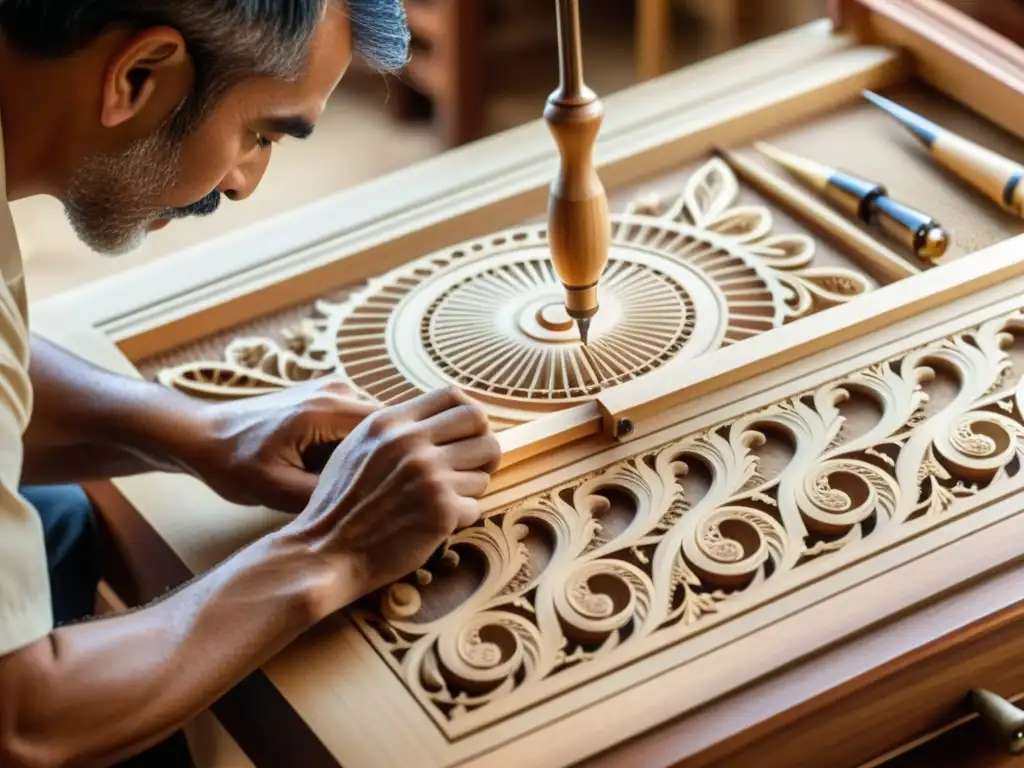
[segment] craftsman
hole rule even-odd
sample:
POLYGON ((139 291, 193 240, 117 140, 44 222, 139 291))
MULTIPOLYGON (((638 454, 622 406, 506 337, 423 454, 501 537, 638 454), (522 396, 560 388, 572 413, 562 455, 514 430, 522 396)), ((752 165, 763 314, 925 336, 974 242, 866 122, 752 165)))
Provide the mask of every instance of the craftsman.
POLYGON ((323 381, 243 402, 203 405, 155 384, 119 378, 29 335, 21 258, 7 201, 44 193, 61 200, 79 237, 96 251, 115 255, 132 250, 152 231, 177 218, 214 213, 223 198, 239 202, 254 193, 278 140, 307 137, 354 55, 385 69, 403 66, 410 38, 399 0, 43 0, 0 0, 0 91, 5 193, 0 211, 0 661, 0 766, 187 765, 182 727, 318 620, 421 566, 455 528, 472 524, 500 451, 483 413, 456 391, 439 391, 388 409, 360 398, 337 381, 323 381), (102 565, 90 504, 76 482, 155 471, 189 473, 230 501, 295 512, 286 527, 242 550, 219 567, 144 609, 110 618, 90 620, 102 565), (302 459, 310 445, 341 443, 319 475, 308 470, 302 459))

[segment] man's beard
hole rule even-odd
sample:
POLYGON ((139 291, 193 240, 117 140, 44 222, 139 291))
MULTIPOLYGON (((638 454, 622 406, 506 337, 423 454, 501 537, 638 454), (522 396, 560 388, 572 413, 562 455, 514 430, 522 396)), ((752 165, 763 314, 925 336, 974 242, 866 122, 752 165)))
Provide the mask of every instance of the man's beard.
POLYGON ((180 174, 181 140, 176 137, 168 125, 148 137, 138 141, 121 154, 95 156, 80 167, 72 177, 65 199, 66 214, 77 235, 87 246, 100 253, 113 256, 129 253, 139 248, 144 242, 150 227, 155 221, 213 214, 220 205, 220 192, 214 190, 197 202, 182 208, 163 208, 155 202, 173 188, 180 174))

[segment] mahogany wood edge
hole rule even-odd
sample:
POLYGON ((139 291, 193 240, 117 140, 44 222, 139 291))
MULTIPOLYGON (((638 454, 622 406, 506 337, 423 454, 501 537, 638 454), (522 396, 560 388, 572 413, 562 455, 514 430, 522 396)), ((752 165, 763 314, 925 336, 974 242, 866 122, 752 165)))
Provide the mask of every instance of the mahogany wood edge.
POLYGON ((828 0, 828 16, 836 32, 852 33, 859 38, 869 31, 863 25, 868 15, 873 13, 895 20, 902 14, 911 13, 919 19, 919 26, 914 30, 931 38, 945 50, 951 52, 954 45, 966 46, 989 61, 1003 63, 1008 72, 1024 69, 1024 50, 1011 40, 964 12, 939 0, 828 0), (929 33, 943 32, 946 39, 929 33))
MULTIPOLYGON (((767 740, 787 738, 786 734, 796 731, 806 732, 812 724, 829 719, 855 720, 859 715, 879 709, 892 693, 909 690, 923 679, 929 680, 928 669, 988 662, 991 657, 1013 647, 1015 639, 1024 635, 1024 601, 975 623, 965 629, 954 631, 869 673, 839 686, 835 689, 788 712, 784 712, 741 737, 742 748, 736 749, 737 742, 723 746, 723 754, 709 753, 707 765, 714 765, 712 761, 762 748, 767 740)), ((1024 688, 1024 663, 1008 670, 1003 678, 978 679, 972 686, 993 688, 1003 695, 1013 695, 1024 688)), ((975 716, 965 700, 971 689, 966 687, 959 695, 955 712, 949 713, 952 721, 975 716)), ((902 739, 889 744, 875 744, 876 751, 868 759, 899 748, 907 741, 902 739)), ((1024 647, 1018 645, 1011 655, 1020 662, 1024 662, 1024 647)), ((933 733, 943 725, 938 723, 924 729, 924 733, 933 733)), ((832 758, 838 766, 841 756, 833 745, 832 758)))
MULTIPOLYGON (((211 707, 218 720, 256 766, 271 768, 286 765, 301 765, 305 768, 337 768, 337 763, 305 722, 295 711, 262 671, 257 671, 243 680, 211 707)), ((195 576, 119 490, 110 481, 96 481, 83 485, 109 535, 117 545, 117 553, 128 558, 118 569, 120 583, 112 585, 126 605, 133 608, 142 606, 159 598, 167 592, 192 580, 195 576), (131 570, 133 563, 145 562, 145 568, 131 570)))
MULTIPOLYGON (((599 765, 640 765, 670 768, 707 768, 721 766, 753 768, 773 753, 765 751, 774 740, 791 738, 791 734, 805 734, 829 720, 854 723, 859 715, 878 709, 878 702, 885 700, 884 692, 902 689, 928 680, 927 670, 952 663, 972 661, 993 650, 1014 647, 1014 655, 1020 662, 1000 680, 987 680, 982 684, 1002 695, 1017 699, 1024 690, 1024 645, 1013 642, 1024 635, 1024 602, 1019 603, 946 635, 757 724, 696 754, 684 757, 686 745, 672 742, 671 731, 682 721, 693 716, 693 712, 657 727, 596 757, 599 765), (663 734, 657 757, 647 747, 651 735, 663 734)), ((927 729, 909 741, 878 745, 877 752, 863 759, 872 763, 883 755, 895 756, 959 726, 979 719, 965 699, 971 690, 965 688, 960 705, 947 724, 927 729)), ((853 767, 854 763, 842 762, 838 744, 827 745, 827 740, 817 744, 814 752, 821 765, 853 767)), ((767 685, 810 659, 805 658, 752 683, 756 686, 767 685)), ((814 657, 823 655, 851 640, 847 640, 837 646, 822 648, 814 657)), ((897 617, 882 624, 892 625, 900 621, 897 617)), ((867 740, 866 729, 858 732, 867 740)))
MULTIPOLYGON (((948 727, 922 737, 896 750, 889 752, 857 768, 939 768, 944 765, 953 768, 1018 768, 1021 763, 1018 756, 1010 755, 993 737, 990 726, 977 715, 969 715, 948 727)), ((1009 700, 1019 707, 1024 698, 1022 694, 1009 700)))
POLYGON ((1009 101, 1024 94, 1024 57, 1014 44, 955 8, 945 6, 936 0, 852 0, 858 4, 848 30, 865 43, 881 43, 896 46, 912 52, 919 63, 919 75, 933 86, 1014 135, 1024 137, 1016 112, 1008 106, 1009 101))
POLYGON ((917 8, 926 9, 929 15, 957 29, 963 36, 976 42, 978 47, 985 51, 996 52, 1005 60, 1015 63, 1017 67, 1024 69, 1024 50, 1015 42, 997 31, 995 27, 985 24, 977 18, 973 17, 946 3, 933 0, 908 0, 917 8))

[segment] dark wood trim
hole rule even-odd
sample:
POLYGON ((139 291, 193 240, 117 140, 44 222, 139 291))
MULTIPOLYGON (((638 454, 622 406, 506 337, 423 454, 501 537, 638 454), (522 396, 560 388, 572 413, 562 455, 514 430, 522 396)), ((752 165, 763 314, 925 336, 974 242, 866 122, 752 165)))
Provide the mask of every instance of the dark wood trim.
POLYGON ((980 719, 975 718, 930 740, 918 747, 890 759, 877 768, 1019 768, 1024 764, 1024 760, 1001 749, 994 741, 989 727, 980 719))
MULTIPOLYGON (((676 732, 681 726, 680 720, 667 724, 605 753, 592 764, 599 766, 636 765, 687 768, 762 768, 767 765, 795 768, 855 768, 898 751, 915 740, 935 733, 973 715, 965 698, 973 688, 981 687, 1012 699, 1024 692, 1024 599, 1013 606, 934 641, 786 711, 781 712, 738 735, 691 758, 681 759, 688 749, 676 732)), ((784 683, 785 670, 755 685, 751 695, 784 683)), ((971 731, 973 743, 983 743, 984 737, 971 731)), ((990 742, 988 756, 999 753, 995 742, 990 742)))
MULTIPOLYGON (((338 763, 313 732, 262 671, 258 671, 242 681, 211 708, 216 717, 257 768, 276 768, 293 765, 305 768, 338 768, 338 763)), ((111 482, 101 481, 84 485, 106 529, 108 549, 108 582, 130 608, 145 605, 196 577, 134 507, 111 482)))

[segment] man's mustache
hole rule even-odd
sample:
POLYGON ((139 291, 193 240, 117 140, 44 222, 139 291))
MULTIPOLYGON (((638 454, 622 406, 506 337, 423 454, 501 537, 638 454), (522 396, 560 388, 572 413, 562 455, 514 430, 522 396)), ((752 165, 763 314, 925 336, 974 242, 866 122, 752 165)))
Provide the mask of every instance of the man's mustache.
POLYGON ((192 216, 205 216, 213 214, 220 206, 222 195, 219 190, 214 190, 198 201, 187 206, 168 209, 168 218, 184 218, 192 216))

